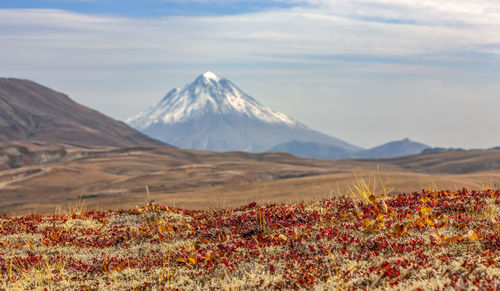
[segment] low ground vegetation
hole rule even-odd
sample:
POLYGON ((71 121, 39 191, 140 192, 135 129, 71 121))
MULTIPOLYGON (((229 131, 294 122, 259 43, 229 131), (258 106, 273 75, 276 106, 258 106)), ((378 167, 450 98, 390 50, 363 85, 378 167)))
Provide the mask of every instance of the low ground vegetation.
POLYGON ((422 289, 500 290, 500 191, 489 190, 481 191, 431 191, 393 196, 375 195, 357 187, 357 197, 341 197, 308 203, 261 205, 254 203, 235 209, 204 211, 187 210, 160 206, 152 202, 134 209, 99 212, 82 209, 48 216, 33 215, 20 217, 0 217, 0 289, 73 289, 86 290, 109 289, 191 289, 198 290, 221 289, 302 289, 329 290, 422 289))

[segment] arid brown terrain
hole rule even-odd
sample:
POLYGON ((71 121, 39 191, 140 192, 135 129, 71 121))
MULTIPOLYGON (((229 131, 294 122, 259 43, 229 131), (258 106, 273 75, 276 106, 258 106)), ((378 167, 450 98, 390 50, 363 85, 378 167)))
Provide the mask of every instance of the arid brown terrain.
POLYGON ((124 123, 113 119, 102 114, 97 111, 77 103, 64 94, 58 92, 29 80, 10 78, 0 78, 0 142, 21 141, 41 141, 81 145, 126 147, 137 146, 147 146, 152 147, 167 145, 136 131, 124 123))
POLYGON ((333 195, 349 195, 351 187, 360 179, 380 190, 383 183, 393 193, 419 191, 425 188, 444 189, 497 187, 500 182, 500 151, 479 151, 438 153, 383 160, 354 160, 332 161, 299 158, 286 154, 274 153, 252 154, 240 152, 219 153, 185 150, 167 147, 159 148, 116 148, 110 147, 86 148, 57 144, 19 142, 0 145, 0 183, 0 213, 15 214, 40 213, 53 213, 57 207, 75 206, 84 202, 89 209, 128 208, 152 199, 162 204, 201 209, 237 206, 254 201, 261 203, 286 202, 319 199, 333 195), (146 193, 145 186, 149 186, 150 198, 146 193))

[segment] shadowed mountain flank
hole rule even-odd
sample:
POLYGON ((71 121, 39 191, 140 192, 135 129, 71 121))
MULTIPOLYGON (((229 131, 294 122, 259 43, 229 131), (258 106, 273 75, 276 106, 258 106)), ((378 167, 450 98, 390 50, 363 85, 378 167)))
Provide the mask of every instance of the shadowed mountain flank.
POLYGON ((27 80, 8 78, 0 78, 0 141, 30 141, 34 140, 57 143, 64 143, 76 145, 129 147, 136 146, 146 146, 150 147, 165 146, 162 142, 155 140, 140 133, 121 122, 108 117, 94 110, 73 101, 68 96, 31 81, 27 80))

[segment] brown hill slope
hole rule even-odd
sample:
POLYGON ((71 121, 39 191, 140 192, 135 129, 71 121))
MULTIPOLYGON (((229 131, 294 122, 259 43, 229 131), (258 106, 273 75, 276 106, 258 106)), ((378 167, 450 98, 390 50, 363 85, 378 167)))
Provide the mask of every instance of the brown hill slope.
POLYGON ((432 174, 467 174, 488 171, 500 171, 500 150, 476 150, 472 151, 455 151, 436 153, 432 153, 408 156, 399 158, 383 160, 380 161, 381 163, 394 165, 409 171, 432 174))
POLYGON ((129 147, 134 146, 147 146, 151 147, 166 146, 162 142, 155 140, 140 133, 121 122, 108 117, 96 111, 75 102, 65 95, 28 80, 8 78, 0 78, 0 141, 33 140, 80 145, 129 147))

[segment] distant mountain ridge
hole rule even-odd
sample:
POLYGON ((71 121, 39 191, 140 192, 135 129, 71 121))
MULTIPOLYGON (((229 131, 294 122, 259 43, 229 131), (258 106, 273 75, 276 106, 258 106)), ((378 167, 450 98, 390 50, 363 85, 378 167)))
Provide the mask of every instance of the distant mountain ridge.
POLYGON ((310 158, 325 159, 335 160, 342 159, 358 159, 362 158, 367 159, 373 159, 392 158, 418 154, 431 147, 424 144, 412 141, 407 138, 402 140, 389 142, 385 144, 369 149, 350 152, 334 146, 324 144, 316 143, 292 141, 278 145, 270 149, 269 152, 286 152, 298 156, 310 158))
POLYGON ((124 123, 113 119, 85 106, 72 101, 68 96, 31 81, 27 80, 10 78, 0 78, 0 142, 23 141, 40 141, 56 143, 64 143, 76 145, 99 146, 116 146, 120 147, 143 146, 151 147, 166 146, 164 143, 149 137, 131 128, 124 123))
POLYGON ((268 150, 268 152, 285 152, 296 156, 309 158, 322 159, 332 160, 345 159, 351 157, 356 153, 331 145, 318 143, 306 142, 300 142, 295 140, 293 141, 277 145, 268 150))
POLYGON ((495 146, 497 147, 485 148, 473 148, 469 149, 459 148, 449 148, 437 147, 425 149, 426 150, 422 151, 422 154, 441 153, 448 152, 459 152, 478 151, 485 151, 496 150, 500 150, 500 146, 495 146))
POLYGON ((266 151, 276 145, 295 140, 302 142, 315 142, 335 146, 348 152, 353 152, 361 150, 361 148, 334 137, 329 136, 313 130, 282 113, 277 112, 268 107, 261 104, 255 99, 242 91, 230 81, 208 71, 197 77, 195 81, 181 89, 173 89, 157 104, 126 120, 129 125, 152 137, 181 148, 217 151, 232 151, 236 150, 252 152, 261 152, 266 151))
POLYGON ((426 149, 430 148, 429 146, 418 142, 412 141, 408 137, 402 140, 389 142, 385 144, 366 150, 355 153, 354 157, 375 159, 386 158, 392 158, 413 155, 422 153, 426 149))

